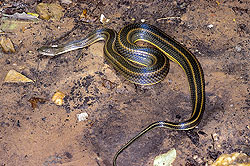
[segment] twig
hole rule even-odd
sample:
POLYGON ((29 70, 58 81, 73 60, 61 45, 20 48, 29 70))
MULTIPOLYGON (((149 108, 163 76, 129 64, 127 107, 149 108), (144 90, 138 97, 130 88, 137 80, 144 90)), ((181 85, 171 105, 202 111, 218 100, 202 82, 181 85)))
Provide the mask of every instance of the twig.
POLYGON ((167 20, 180 19, 180 17, 166 17, 164 18, 160 18, 155 21, 167 20))

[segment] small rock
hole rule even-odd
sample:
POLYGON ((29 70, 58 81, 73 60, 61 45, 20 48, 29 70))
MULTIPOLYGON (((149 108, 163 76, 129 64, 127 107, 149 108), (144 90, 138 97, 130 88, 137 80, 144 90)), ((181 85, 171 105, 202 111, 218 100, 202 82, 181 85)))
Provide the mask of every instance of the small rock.
POLYGON ((63 9, 59 4, 55 3, 49 4, 45 3, 41 3, 36 6, 36 11, 40 16, 41 19, 49 20, 50 19, 61 20, 59 19, 63 16, 64 12, 63 14, 63 9))
POLYGON ((194 155, 193 158, 195 161, 198 157, 198 155, 194 155))
POLYGON ((214 133, 213 135, 214 141, 218 141, 219 139, 219 138, 218 134, 214 133))
POLYGON ((153 165, 154 166, 172 166, 172 164, 176 158, 176 150, 174 149, 169 150, 168 152, 155 157, 155 159, 153 165))
POLYGON ((2 36, 0 42, 0 44, 2 48, 3 52, 8 53, 14 53, 15 51, 15 49, 11 40, 9 40, 11 39, 4 36, 2 36))
POLYGON ((210 29, 214 27, 214 25, 212 24, 210 24, 206 26, 210 29))
POLYGON ((237 153, 227 154, 223 154, 210 166, 225 166, 234 165, 245 166, 249 166, 250 161, 250 157, 243 153, 239 153, 235 152, 237 153))
POLYGON ((61 16, 62 18, 64 14, 63 11, 63 9, 59 4, 53 3, 49 5, 48 6, 50 14, 51 12, 52 19, 59 20, 60 20, 61 16))
POLYGON ((100 22, 104 24, 109 22, 111 20, 107 18, 106 18, 104 14, 101 14, 100 18, 100 22))
POLYGON ((61 3, 66 4, 67 4, 67 5, 72 3, 72 1, 70 0, 61 0, 61 3))
POLYGON ((63 104, 63 100, 65 96, 65 94, 59 91, 58 91, 53 95, 52 100, 56 105, 61 106, 63 104))
POLYGON ((241 52, 242 48, 240 46, 236 46, 235 49, 237 52, 241 52))
POLYGON ((36 12, 40 15, 38 16, 42 19, 49 20, 51 16, 49 13, 48 8, 48 4, 46 3, 39 3, 36 7, 36 12))
POLYGON ((31 82, 33 83, 34 81, 30 79, 18 72, 14 70, 10 70, 7 74, 4 80, 4 82, 9 83, 20 83, 18 82, 25 83, 31 82))
POLYGON ((196 162, 200 164, 204 162, 203 161, 199 156, 196 161, 198 161, 196 162))
POLYGON ((88 116, 89 115, 85 112, 81 113, 76 115, 78 120, 79 121, 83 121, 87 120, 88 116))

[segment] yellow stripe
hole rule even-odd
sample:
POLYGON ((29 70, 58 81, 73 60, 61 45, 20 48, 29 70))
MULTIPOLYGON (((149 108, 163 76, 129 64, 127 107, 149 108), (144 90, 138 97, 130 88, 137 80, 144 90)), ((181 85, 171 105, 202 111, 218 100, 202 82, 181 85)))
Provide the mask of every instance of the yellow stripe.
MULTIPOLYGON (((191 69, 194 81, 195 82, 196 82, 193 67, 188 59, 181 51, 172 45, 172 44, 165 40, 160 36, 156 34, 153 34, 152 32, 145 29, 137 28, 138 29, 134 29, 129 32, 127 36, 127 40, 129 41, 128 36, 134 31, 139 30, 148 31, 146 32, 150 33, 158 38, 159 38, 169 45, 182 55, 186 60, 188 63, 191 69)), ((166 55, 169 57, 170 57, 170 59, 178 64, 179 64, 179 66, 183 69, 186 74, 187 74, 185 70, 180 63, 169 54, 160 48, 156 44, 149 41, 143 40, 142 38, 142 41, 144 41, 148 42, 156 47, 162 51, 166 55)), ((196 100, 195 102, 195 106, 194 110, 196 110, 197 102, 196 100)), ((195 91, 197 92, 197 88, 196 84, 194 84, 195 88, 195 91)), ((197 93, 196 94, 195 92, 196 98, 197 100, 197 93)), ((189 54, 192 56, 194 56, 191 53, 189 54)), ((197 59, 195 58, 193 57, 193 59, 197 59)))
MULTIPOLYGON (((156 34, 151 32, 151 31, 141 28, 137 28, 128 32, 127 37, 126 37, 128 42, 130 42, 129 38, 130 34, 131 33, 135 31, 146 31, 159 38, 169 45, 184 57, 188 63, 191 69, 194 81, 195 84, 196 80, 192 64, 191 63, 185 55, 185 54, 175 47, 170 43, 164 39, 160 36, 156 34)), ((187 74, 185 70, 181 64, 169 54, 163 50, 157 45, 156 44, 144 39, 138 39, 133 42, 142 41, 147 42, 153 45, 163 52, 164 52, 164 54, 168 56, 172 61, 177 63, 184 71, 187 74)), ((202 74, 200 67, 200 66, 197 60, 193 55, 193 54, 188 51, 185 47, 181 47, 186 50, 189 54, 195 61, 198 67, 198 69, 201 76, 202 74)), ((195 96, 196 94, 195 101, 195 105, 194 110, 196 110, 197 104, 197 95, 198 97, 197 90, 197 86, 198 85, 194 84, 195 88, 195 96)), ((201 84, 202 88, 201 89, 203 90, 203 85, 201 80, 201 84)), ((195 113, 194 111, 191 116, 192 118, 195 113)), ((200 113, 202 108, 202 107, 201 107, 199 111, 200 113)), ((193 121, 195 121, 200 117, 198 117, 193 121)), ((187 123, 187 125, 188 125, 193 122, 189 122, 191 123, 187 123)), ((119 44, 121 44, 122 46, 122 44, 119 40, 119 44)), ((202 101, 201 105, 203 105, 203 100, 202 101)), ((202 95, 205 93, 203 91, 202 95)), ((203 96, 202 96, 202 99, 205 97, 203 96)), ((122 47, 126 48, 125 46, 122 47)), ((132 42, 131 44, 133 44, 132 42)), ((177 126, 176 124, 175 126, 177 126)))
POLYGON ((189 81, 189 90, 193 92, 194 96, 192 96, 193 107, 193 111, 190 118, 186 122, 174 123, 165 121, 155 122, 151 124, 146 128, 140 132, 123 146, 120 149, 115 155, 113 161, 113 166, 116 166, 116 160, 120 153, 141 136, 151 130, 157 127, 163 127, 178 130, 188 130, 194 128, 199 122, 204 111, 205 99, 205 94, 204 89, 205 89, 203 72, 200 64, 193 54, 180 44, 170 37, 153 26, 145 24, 133 24, 123 27, 117 36, 115 31, 111 29, 101 29, 95 31, 82 40, 76 41, 57 47, 43 47, 38 49, 39 53, 49 56, 53 56, 61 54, 71 50, 86 47, 98 41, 102 40, 106 40, 104 52, 107 57, 107 60, 128 80, 133 83, 144 85, 151 85, 162 81, 165 77, 168 71, 168 58, 179 65, 183 70, 187 76, 189 81), (133 42, 142 41, 149 43, 157 48, 163 54, 155 55, 151 53, 140 50, 135 44, 131 42, 130 38, 132 33, 137 33, 140 37, 133 42), (140 34, 145 33, 146 32, 153 37, 162 40, 165 46, 167 45, 177 52, 176 58, 165 50, 162 44, 159 45, 148 39, 141 37, 140 34), (137 59, 141 55, 151 56, 152 64, 148 63, 143 56, 137 61, 127 57, 133 56, 132 51, 137 53, 137 59), (187 53, 183 52, 166 40, 172 41, 187 53), (178 60, 184 60, 182 61, 188 64, 184 66, 178 60), (121 54, 125 52, 129 52, 129 56, 121 54), (161 62, 159 58, 163 58, 164 62, 161 62), (126 47, 123 43, 127 43, 126 47), (190 57, 193 61, 189 61, 190 57), (191 72, 189 76, 187 72, 191 72), (202 101, 198 101, 199 98, 202 101))

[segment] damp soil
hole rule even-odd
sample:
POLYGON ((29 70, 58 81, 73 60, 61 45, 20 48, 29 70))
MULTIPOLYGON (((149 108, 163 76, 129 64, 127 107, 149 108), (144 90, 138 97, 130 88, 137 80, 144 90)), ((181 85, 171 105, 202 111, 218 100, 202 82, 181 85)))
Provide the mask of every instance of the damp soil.
MULTIPOLYGON (((204 71, 206 86, 206 104, 204 116, 200 124, 191 131, 176 131, 160 128, 153 130, 142 137, 123 152, 119 157, 117 162, 118 166, 152 166, 155 156, 164 153, 174 147, 177 152, 177 157, 173 164, 177 166, 187 166, 210 165, 221 153, 243 152, 250 155, 250 107, 249 66, 250 58, 249 51, 250 47, 249 28, 249 4, 248 0, 230 1, 155 1, 151 0, 143 1, 113 1, 109 0, 99 1, 77 1, 73 0, 70 4, 61 4, 64 9, 64 17, 58 21, 48 20, 41 20, 33 22, 19 21, 20 25, 14 31, 1 34, 10 38, 14 44, 16 52, 11 54, 0 53, 0 165, 12 166, 17 165, 31 166, 35 165, 54 166, 58 165, 67 166, 112 166, 112 158, 121 146, 143 129, 155 121, 164 120, 177 122, 187 120, 191 115, 191 105, 188 84, 185 74, 179 66, 171 61, 169 73, 163 81, 155 85, 149 86, 138 86, 127 81, 104 59, 103 52, 104 42, 95 43, 87 48, 74 51, 53 58, 41 56, 36 50, 43 45, 61 44, 82 38, 93 30, 103 27, 107 27, 118 30, 128 23, 144 21, 158 27, 184 45, 197 57, 204 71), (11 68, 34 80, 36 83, 22 84, 18 83, 12 84, 3 81, 7 73, 11 68), (51 101, 52 95, 59 90, 66 94, 63 106, 57 106, 51 101), (95 21, 85 22, 78 18, 86 8, 88 15, 95 21), (29 102, 31 98, 41 98, 46 102, 39 103, 35 109, 29 102), (76 115, 85 111, 88 115, 87 121, 78 121, 76 115), (102 13, 111 20, 105 26, 98 20, 102 13)), ((1 8, 15 4, 20 5, 24 11, 32 12, 39 1, 10 1, 1 2, 1 8)))

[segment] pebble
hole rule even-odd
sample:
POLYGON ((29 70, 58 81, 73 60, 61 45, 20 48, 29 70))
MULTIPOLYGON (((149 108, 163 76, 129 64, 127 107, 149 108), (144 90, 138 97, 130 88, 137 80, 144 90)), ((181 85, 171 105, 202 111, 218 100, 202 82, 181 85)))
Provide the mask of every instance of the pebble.
POLYGON ((175 149, 174 148, 170 150, 166 153, 156 156, 154 160, 153 166, 172 166, 172 164, 176 158, 177 154, 175 149))
POLYGON ((219 138, 218 134, 214 133, 213 135, 214 141, 218 141, 219 139, 219 138))
POLYGON ((244 153, 240 153, 237 152, 230 154, 223 154, 218 158, 217 159, 211 166, 227 166, 232 165, 245 166, 249 166, 250 161, 250 157, 244 153))
POLYGON ((241 52, 242 49, 241 46, 236 46, 235 49, 237 52, 241 52))
POLYGON ((87 120, 88 116, 89 115, 85 112, 81 113, 76 115, 78 120, 79 121, 83 121, 87 120))
POLYGON ((104 24, 109 22, 111 20, 107 18, 106 18, 104 14, 101 14, 100 18, 100 22, 104 24))
POLYGON ((8 53, 14 53, 15 51, 15 49, 12 42, 10 38, 3 36, 2 36, 0 40, 0 45, 3 51, 3 52, 8 53))
POLYGON ((9 83, 34 83, 34 81, 25 76, 18 72, 14 70, 10 70, 7 74, 4 80, 4 82, 9 83))
POLYGON ((52 19, 56 20, 60 20, 60 18, 64 15, 63 11, 64 9, 59 4, 55 3, 48 4, 46 3, 39 3, 36 7, 36 11, 39 15, 40 18, 46 20, 52 19))
POLYGON ((58 91, 53 95, 52 100, 56 105, 61 106, 63 104, 63 100, 65 96, 66 95, 62 92, 58 91))
POLYGON ((194 155, 193 158, 195 161, 198 157, 198 155, 194 155))
POLYGON ((213 24, 210 24, 206 26, 211 29, 211 27, 212 29, 214 25, 213 24))
POLYGON ((62 0, 60 1, 64 4, 68 4, 67 5, 72 3, 72 1, 70 0, 62 0))

